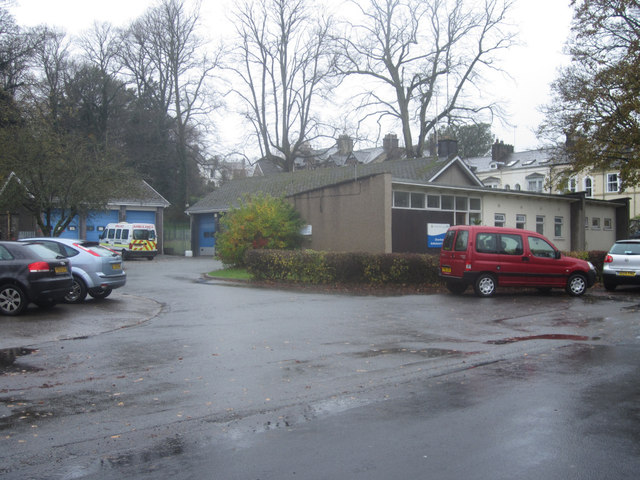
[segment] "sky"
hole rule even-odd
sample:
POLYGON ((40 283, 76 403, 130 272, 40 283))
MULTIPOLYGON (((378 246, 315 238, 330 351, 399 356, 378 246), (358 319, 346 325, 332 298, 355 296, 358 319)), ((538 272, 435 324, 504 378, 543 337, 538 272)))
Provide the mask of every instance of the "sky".
MULTIPOLYGON (((502 103, 509 116, 507 125, 495 120, 492 131, 496 138, 514 146, 516 151, 532 150, 544 146, 535 136, 535 131, 543 118, 539 108, 550 101, 550 83, 557 77, 557 69, 569 61, 562 51, 569 34, 569 27, 572 15, 568 0, 515 0, 510 20, 518 32, 518 45, 504 52, 501 66, 510 75, 498 74, 490 80, 491 91, 502 103)), ((45 24, 64 28, 70 35, 77 35, 90 28, 95 21, 106 21, 122 27, 141 15, 146 9, 154 4, 154 0, 11 0, 9 9, 20 26, 30 26, 45 24)), ((202 0, 202 18, 211 31, 228 30, 226 10, 236 2, 229 0, 202 0)))

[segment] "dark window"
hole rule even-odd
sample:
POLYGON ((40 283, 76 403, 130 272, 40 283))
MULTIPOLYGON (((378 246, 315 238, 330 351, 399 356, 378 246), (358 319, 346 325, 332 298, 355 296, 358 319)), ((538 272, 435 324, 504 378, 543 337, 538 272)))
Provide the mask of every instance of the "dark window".
POLYGON ((509 255, 523 255, 523 244, 521 235, 509 234, 501 234, 500 238, 501 242, 501 253, 509 255))
POLYGON ((478 233, 476 237, 476 251, 483 253, 497 253, 497 234, 493 233, 478 233))
POLYGON ((445 235, 445 237, 443 241, 442 249, 446 251, 451 251, 453 247, 453 244, 456 232, 452 230, 449 230, 445 235))
POLYGON ((458 233, 455 244, 455 251, 465 251, 467 250, 468 238, 468 231, 466 230, 460 230, 458 233))
POLYGON ((549 243, 542 239, 537 237, 528 237, 529 248, 532 254, 537 257, 555 258, 555 249, 549 243))

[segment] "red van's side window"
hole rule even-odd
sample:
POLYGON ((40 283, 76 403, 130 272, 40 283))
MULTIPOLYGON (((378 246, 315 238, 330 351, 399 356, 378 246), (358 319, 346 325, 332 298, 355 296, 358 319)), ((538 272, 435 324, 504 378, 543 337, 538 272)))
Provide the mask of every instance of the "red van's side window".
POLYGON ((501 249, 500 253, 510 255, 523 255, 523 247, 522 238, 520 235, 510 234, 500 234, 501 244, 501 249))
POLYGON ((476 250, 481 253, 497 253, 497 233, 481 233, 479 232, 476 236, 476 250))

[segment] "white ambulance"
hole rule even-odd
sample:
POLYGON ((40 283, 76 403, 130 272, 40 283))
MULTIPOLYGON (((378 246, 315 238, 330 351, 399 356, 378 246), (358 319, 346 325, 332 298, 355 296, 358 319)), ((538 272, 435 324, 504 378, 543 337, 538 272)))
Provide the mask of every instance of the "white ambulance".
POLYGON ((100 245, 107 247, 120 253, 123 259, 138 257, 145 257, 149 260, 152 260, 158 252, 157 247, 157 236, 154 224, 121 222, 119 223, 111 223, 106 226, 100 237, 100 245))

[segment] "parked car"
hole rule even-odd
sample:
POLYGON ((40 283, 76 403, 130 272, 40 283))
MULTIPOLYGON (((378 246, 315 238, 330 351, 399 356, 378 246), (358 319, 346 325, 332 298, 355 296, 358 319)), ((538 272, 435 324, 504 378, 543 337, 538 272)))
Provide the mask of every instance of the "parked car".
POLYGON ((66 303, 81 303, 86 297, 88 293, 92 298, 100 299, 108 297, 114 289, 124 286, 126 282, 126 274, 123 268, 121 256, 116 252, 101 246, 96 242, 70 239, 46 237, 42 237, 24 240, 30 242, 37 242, 59 255, 70 260, 72 269, 73 285, 65 297, 66 303))
POLYGON ((547 239, 538 233, 521 229, 481 226, 468 226, 461 225, 448 228, 445 235, 440 255, 440 275, 451 292, 459 294, 463 293, 469 285, 473 285, 476 295, 486 297, 493 295, 498 286, 523 287, 535 287, 544 292, 553 288, 564 288, 571 296, 579 296, 595 283, 596 273, 593 264, 583 260, 565 256, 547 239))
POLYGON ((615 290, 618 285, 640 285, 640 239, 617 240, 611 248, 605 258, 603 269, 603 282, 605 289, 611 291, 615 290))
POLYGON ((43 307, 48 307, 60 302, 69 291, 72 285, 71 269, 69 260, 60 257, 41 245, 30 243, 0 241, 0 313, 4 315, 20 315, 31 302, 43 307))

